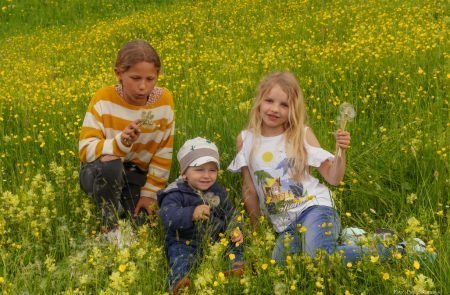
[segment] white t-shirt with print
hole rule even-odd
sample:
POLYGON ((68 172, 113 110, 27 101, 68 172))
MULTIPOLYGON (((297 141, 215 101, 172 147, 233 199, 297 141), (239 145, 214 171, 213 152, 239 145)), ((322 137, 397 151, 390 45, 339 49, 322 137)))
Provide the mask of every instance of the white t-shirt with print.
MULTIPOLYGON (((250 161, 250 156, 254 142, 254 137, 252 132, 248 130, 244 130, 241 134, 243 140, 243 144, 242 148, 227 169, 233 172, 238 172, 243 167, 248 167, 250 173, 259 198, 259 204, 261 209, 268 217, 277 232, 282 232, 307 208, 314 205, 320 205, 332 207, 333 203, 329 189, 316 178, 307 173, 300 183, 289 177, 288 170, 289 160, 286 156, 285 145, 285 133, 276 136, 268 137, 261 136, 257 141, 250 161)), ((325 161, 329 159, 334 159, 333 155, 327 151, 321 148, 311 146, 306 141, 304 142, 307 155, 307 166, 318 167, 325 161)))

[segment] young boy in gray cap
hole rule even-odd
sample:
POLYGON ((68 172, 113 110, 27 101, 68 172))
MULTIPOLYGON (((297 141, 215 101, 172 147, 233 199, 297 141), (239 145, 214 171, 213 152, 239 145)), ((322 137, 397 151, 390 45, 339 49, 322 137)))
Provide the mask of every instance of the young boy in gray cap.
POLYGON ((165 233, 166 252, 170 267, 169 286, 175 294, 181 289, 189 285, 188 272, 198 263, 202 253, 202 246, 209 241, 218 241, 220 232, 224 234, 230 229, 231 251, 235 257, 230 270, 223 273, 227 274, 242 275, 243 270, 242 251, 243 235, 234 219, 235 208, 227 197, 226 190, 216 182, 220 165, 218 149, 214 143, 205 139, 199 137, 186 141, 177 154, 177 158, 180 165, 181 177, 171 184, 165 189, 158 192, 158 203, 160 207, 159 213, 164 225, 165 233))

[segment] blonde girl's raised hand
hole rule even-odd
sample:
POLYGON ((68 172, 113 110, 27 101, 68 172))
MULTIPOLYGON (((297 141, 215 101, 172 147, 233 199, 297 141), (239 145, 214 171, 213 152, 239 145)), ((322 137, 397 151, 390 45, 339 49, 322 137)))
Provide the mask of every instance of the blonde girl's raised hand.
POLYGON ((344 131, 340 129, 336 131, 336 136, 335 134, 336 140, 336 149, 342 148, 340 149, 343 151, 345 151, 350 145, 351 137, 349 132, 348 131, 344 131))
POLYGON ((240 227, 236 227, 231 233, 231 237, 230 238, 233 243, 242 244, 244 238, 242 233, 239 228, 240 227))
MULTIPOLYGON (((343 178, 344 177, 346 165, 345 161, 345 152, 343 152, 341 157, 335 157, 334 160, 326 160, 317 168, 319 172, 322 176, 329 184, 334 185, 339 185, 343 178)), ((341 147, 344 151, 349 147, 350 141, 350 135, 347 131, 338 130, 335 135, 336 139, 336 148, 341 147)), ((320 148, 320 144, 318 140, 311 129, 312 128, 308 128, 305 135, 307 143, 312 146, 320 148)))
POLYGON ((121 141, 125 146, 130 147, 138 138, 141 132, 139 127, 140 125, 141 119, 137 119, 129 124, 122 132, 121 137, 121 141))

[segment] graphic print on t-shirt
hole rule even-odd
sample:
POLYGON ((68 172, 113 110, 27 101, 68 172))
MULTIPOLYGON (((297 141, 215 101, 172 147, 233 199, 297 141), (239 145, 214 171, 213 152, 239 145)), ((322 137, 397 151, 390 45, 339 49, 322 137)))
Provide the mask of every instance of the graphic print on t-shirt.
MULTIPOLYGON (((274 168, 277 170, 282 169, 282 177, 274 177, 266 171, 262 170, 258 170, 254 172, 256 178, 259 186, 261 187, 265 198, 265 204, 269 214, 278 214, 300 205, 305 200, 304 196, 306 193, 304 190, 303 185, 288 177, 286 177, 290 166, 290 162, 288 159, 284 159, 274 168)), ((263 153, 263 161, 267 162, 273 160, 268 153, 263 153)))

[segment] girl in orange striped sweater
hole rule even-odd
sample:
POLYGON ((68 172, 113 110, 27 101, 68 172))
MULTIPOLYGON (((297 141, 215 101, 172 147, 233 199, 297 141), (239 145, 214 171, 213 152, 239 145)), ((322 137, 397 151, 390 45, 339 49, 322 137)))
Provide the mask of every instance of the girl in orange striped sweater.
POLYGON ((171 166, 174 131, 174 111, 172 94, 165 88, 157 87, 156 84, 161 68, 160 58, 152 46, 142 39, 129 42, 119 51, 114 70, 119 82, 116 86, 108 86, 98 90, 89 104, 80 134, 79 152, 82 163, 80 174, 80 183, 83 190, 92 196, 102 215, 104 230, 108 231, 116 227, 118 218, 127 215, 136 217, 141 210, 152 215, 157 190, 164 188, 167 182, 171 166))

